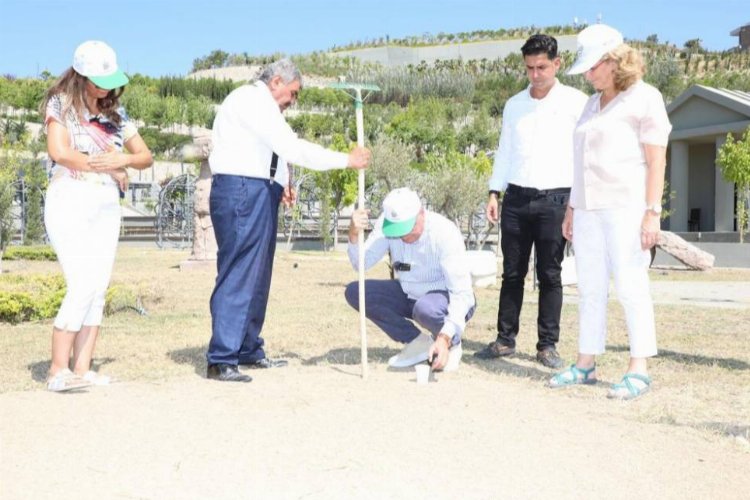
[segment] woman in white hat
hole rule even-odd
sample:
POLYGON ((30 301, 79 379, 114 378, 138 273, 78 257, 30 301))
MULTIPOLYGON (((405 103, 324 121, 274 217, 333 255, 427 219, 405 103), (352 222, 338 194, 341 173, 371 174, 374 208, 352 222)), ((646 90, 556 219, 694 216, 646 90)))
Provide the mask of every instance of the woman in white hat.
POLYGON ((630 362, 621 382, 612 386, 607 397, 632 400, 649 390, 651 383, 647 368, 647 358, 657 354, 654 315, 647 274, 650 261, 650 250, 658 241, 667 144, 671 128, 660 91, 642 81, 645 69, 639 52, 627 45, 618 30, 598 23, 585 29, 578 34, 578 56, 568 74, 584 74, 597 92, 589 100, 574 132, 574 180, 569 203, 563 224, 563 235, 574 244, 578 277, 580 328, 577 362, 550 380, 551 387, 596 383, 595 357, 605 352, 609 278, 613 275, 618 298, 624 309, 630 346, 630 362))
POLYGON ((63 391, 93 384, 103 385, 109 382, 108 378, 91 371, 91 361, 102 318, 106 292, 110 279, 120 228, 119 192, 128 189, 127 167, 142 169, 152 165, 152 154, 119 104, 119 99, 129 78, 118 68, 115 52, 102 41, 87 41, 76 48, 72 67, 65 71, 48 91, 39 110, 45 117, 49 159, 50 181, 45 204, 45 225, 52 245, 56 252, 66 280, 67 291, 54 322, 52 337, 52 357, 47 384, 48 390, 63 391))

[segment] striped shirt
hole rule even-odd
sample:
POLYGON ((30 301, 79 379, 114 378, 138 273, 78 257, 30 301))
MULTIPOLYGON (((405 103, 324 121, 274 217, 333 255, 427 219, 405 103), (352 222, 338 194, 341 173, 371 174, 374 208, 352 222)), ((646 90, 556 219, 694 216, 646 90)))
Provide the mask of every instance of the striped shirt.
MULTIPOLYGON (((57 94, 50 98, 46 108, 45 127, 53 120, 64 126, 68 132, 71 148, 84 154, 91 155, 101 154, 111 148, 117 151, 122 151, 125 143, 138 134, 137 128, 128 117, 123 108, 117 109, 122 119, 119 127, 113 124, 102 114, 93 115, 86 109, 81 110, 80 116, 71 106, 64 117, 63 112, 66 105, 63 94, 57 94)), ((69 168, 56 163, 50 158, 48 162, 48 173, 50 177, 68 176, 77 179, 106 184, 117 185, 110 173, 85 172, 69 168)))
MULTIPOLYGON (((401 238, 386 238, 382 232, 382 215, 374 224, 374 228, 365 242, 365 268, 368 269, 377 263, 390 251, 392 261, 410 264, 410 270, 398 273, 397 278, 404 292, 410 299, 417 300, 432 291, 447 291, 449 295, 448 313, 442 331, 452 337, 463 332, 468 312, 475 304, 469 263, 467 261, 463 237, 454 223, 439 214, 425 210, 425 220, 424 231, 415 243, 405 243, 401 238)), ((349 243, 348 256, 353 267, 358 271, 358 243, 349 243)))

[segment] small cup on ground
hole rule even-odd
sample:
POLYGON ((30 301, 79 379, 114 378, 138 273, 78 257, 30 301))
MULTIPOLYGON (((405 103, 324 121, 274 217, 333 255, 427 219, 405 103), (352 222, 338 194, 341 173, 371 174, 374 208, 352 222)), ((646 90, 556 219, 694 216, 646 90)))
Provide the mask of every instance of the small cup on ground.
POLYGON ((426 364, 415 364, 416 380, 417 384, 428 384, 430 375, 430 366, 426 364))

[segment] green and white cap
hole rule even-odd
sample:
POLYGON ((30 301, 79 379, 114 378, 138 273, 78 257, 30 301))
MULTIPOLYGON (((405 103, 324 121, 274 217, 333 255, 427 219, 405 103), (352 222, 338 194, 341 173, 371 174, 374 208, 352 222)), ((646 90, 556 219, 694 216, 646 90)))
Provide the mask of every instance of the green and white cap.
POLYGON ((102 89, 110 90, 125 86, 129 81, 128 77, 119 69, 115 52, 110 46, 103 42, 99 41, 87 41, 78 46, 74 54, 73 65, 73 69, 81 75, 86 77, 98 87, 102 89))
POLYGON ((382 231, 385 236, 391 238, 399 238, 408 234, 412 231, 418 215, 422 207, 419 197, 415 192, 407 188, 399 188, 391 191, 386 197, 383 202, 383 218, 382 231))

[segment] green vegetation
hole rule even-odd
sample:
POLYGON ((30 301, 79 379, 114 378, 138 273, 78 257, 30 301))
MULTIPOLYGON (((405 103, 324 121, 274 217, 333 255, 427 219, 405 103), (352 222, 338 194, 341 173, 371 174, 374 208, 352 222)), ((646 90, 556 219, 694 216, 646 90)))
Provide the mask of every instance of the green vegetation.
POLYGON ((50 246, 44 245, 40 245, 36 246, 11 246, 7 248, 2 258, 7 261, 18 260, 45 261, 57 261, 57 256, 55 252, 50 246))
MULTIPOLYGON (((0 275, 0 322, 13 324, 25 321, 31 321, 51 318, 55 316, 61 304, 66 292, 65 280, 61 274, 32 275, 18 274, 10 275, 0 275)), ((136 293, 124 285, 112 284, 107 291, 105 306, 105 314, 110 315, 124 309, 131 308, 143 313, 136 293)))
POLYGON ((721 168, 723 176, 727 181, 735 183, 736 187, 736 201, 737 224, 740 235, 740 242, 744 242, 744 235, 748 225, 748 208, 750 204, 750 128, 748 128, 740 140, 735 140, 732 134, 728 134, 725 144, 718 150, 717 161, 721 168))
MULTIPOLYGON (((368 174, 368 196, 373 207, 393 182, 378 173, 375 165, 421 192, 429 204, 442 210, 458 222, 467 220, 474 204, 484 200, 483 189, 473 188, 486 181, 493 151, 497 146, 502 110, 507 100, 528 85, 522 57, 516 52, 502 59, 444 60, 404 67, 384 67, 326 53, 318 52, 291 57, 308 80, 301 92, 296 111, 287 121, 300 136, 344 151, 357 141, 352 101, 344 92, 310 86, 311 77, 343 77, 348 81, 363 81, 376 84, 382 89, 367 96, 364 115, 366 140, 377 151, 373 167, 368 174), (451 175, 471 185, 465 190, 458 190, 466 200, 443 200, 436 186, 450 186, 451 175), (390 158, 394 163, 383 166, 378 157, 390 158)), ((131 117, 139 122, 142 137, 157 156, 171 156, 191 139, 179 125, 211 127, 217 106, 240 82, 167 76, 156 79, 135 74, 121 100, 131 117)), ((681 48, 660 41, 655 33, 642 41, 628 41, 643 51, 648 69, 646 80, 658 88, 669 102, 693 83, 750 91, 750 54, 705 51, 699 39, 690 40, 681 48)), ((27 121, 37 118, 36 107, 53 76, 48 73, 40 79, 16 79, 10 76, 0 77, 0 134, 6 142, 32 150, 43 151, 43 142, 30 142, 27 121)), ((426 35, 393 40, 387 38, 352 44, 339 50, 384 45, 414 46, 525 38, 539 31, 557 35, 573 35, 582 27, 558 26, 539 28, 533 26, 514 29, 484 30, 453 34, 426 35)), ((302 186, 321 202, 321 236, 328 238, 332 231, 324 226, 337 219, 338 211, 352 200, 356 177, 343 173, 306 173, 310 181, 302 186)), ((217 50, 194 60, 193 71, 239 65, 264 65, 285 55, 279 53, 263 55, 233 54, 217 50)), ((589 93, 593 91, 582 76, 568 76, 560 73, 560 81, 589 93)), ((571 64, 574 54, 562 53, 564 68, 571 64)), ((0 192, 0 216, 4 202, 0 192)), ((28 242, 36 239, 33 230, 28 242)))

